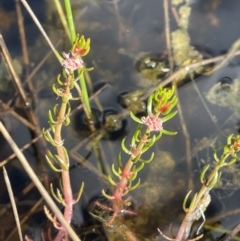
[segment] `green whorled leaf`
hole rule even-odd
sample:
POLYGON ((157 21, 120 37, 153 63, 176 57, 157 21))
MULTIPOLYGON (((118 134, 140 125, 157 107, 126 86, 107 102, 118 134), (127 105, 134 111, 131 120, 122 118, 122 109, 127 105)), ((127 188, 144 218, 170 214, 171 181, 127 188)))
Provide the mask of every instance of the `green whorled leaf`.
POLYGON ((142 150, 142 153, 149 149, 149 148, 153 146, 153 145, 156 141, 156 137, 154 134, 151 139, 149 139, 147 143, 146 142, 142 150))
POLYGON ((61 81, 61 77, 60 73, 57 77, 57 83, 62 86, 66 85, 64 84, 66 83, 61 81))
POLYGON ((178 102, 178 99, 175 95, 171 101, 170 101, 172 109, 174 107, 175 107, 178 102))
POLYGON ((57 146, 56 142, 55 142, 50 133, 48 130, 43 129, 42 133, 46 141, 50 142, 53 146, 57 146))
POLYGON ((169 131, 164 129, 162 129, 161 132, 166 135, 176 135, 178 132, 169 131))
POLYGON ((60 96, 59 91, 58 87, 57 89, 55 82, 52 86, 52 89, 54 93, 58 96, 60 96))
POLYGON ((230 145, 232 144, 232 139, 234 138, 234 134, 230 134, 227 138, 227 144, 230 145))
POLYGON ((74 204, 76 204, 80 199, 81 198, 84 187, 84 183, 83 181, 80 187, 76 198, 74 204))
POLYGON ((115 186, 118 185, 116 183, 112 178, 110 174, 108 176, 109 183, 115 186))
MULTIPOLYGON (((162 115, 166 115, 165 116, 169 114, 175 106, 177 104, 178 100, 177 98, 174 98, 175 101, 172 103, 173 102, 169 103, 169 107, 168 108, 165 112, 161 112, 162 115)), ((159 109, 158 110, 159 106, 156 110, 156 113, 159 109)))
POLYGON ((141 155, 141 154, 140 152, 137 156, 133 157, 133 154, 131 160, 133 163, 136 163, 139 159, 141 155))
POLYGON ((82 54, 81 55, 81 56, 85 56, 89 53, 90 49, 90 47, 86 47, 86 49, 84 53, 82 54))
POLYGON ((163 117, 162 116, 162 121, 163 123, 169 120, 174 117, 177 113, 177 111, 174 111, 169 114, 163 117))
POLYGON ((113 196, 109 196, 111 195, 106 194, 105 190, 102 190, 102 193, 107 199, 112 200, 116 197, 113 196))
POLYGON ((161 138, 163 133, 162 130, 161 130, 157 136, 156 134, 156 141, 160 139, 161 138))
POLYGON ((136 140, 134 134, 132 137, 131 144, 131 148, 135 148, 136 146, 136 140))
POLYGON ((193 207, 194 208, 197 196, 197 193, 196 193, 193 198, 190 204, 189 208, 189 212, 193 211, 193 207))
POLYGON ((212 180, 210 182, 208 186, 210 190, 211 189, 217 184, 217 183, 219 179, 219 172, 217 171, 214 176, 212 180))
POLYGON ((128 154, 131 154, 131 150, 130 152, 125 146, 125 142, 126 138, 125 136, 122 140, 121 145, 123 151, 128 154))
POLYGON ((79 38, 78 37, 80 36, 77 35, 75 40, 72 45, 71 51, 73 54, 76 47, 77 47, 79 38))
POLYGON ((203 168, 200 174, 200 180, 202 184, 204 184, 206 179, 205 178, 206 171, 207 171, 210 165, 211 164, 206 164, 203 168))
POLYGON ((69 116, 71 112, 71 106, 69 102, 67 104, 65 115, 69 116))
POLYGON ((57 196, 60 201, 62 205, 66 207, 66 204, 64 199, 63 198, 61 193, 59 189, 57 187, 57 196))
POLYGON ((51 182, 50 187, 50 191, 55 200, 59 203, 61 203, 61 200, 58 198, 53 189, 53 186, 51 182))
POLYGON ((49 110, 48 113, 48 120, 51 124, 55 124, 58 122, 54 120, 52 116, 51 110, 49 110))
POLYGON ((134 171, 138 173, 138 172, 142 170, 145 164, 146 163, 142 162, 141 163, 137 168, 136 166, 134 171))
POLYGON ((85 42, 85 38, 82 34, 80 37, 79 35, 78 44, 79 48, 83 49, 82 48, 84 47, 86 40, 85 42))
POLYGON ((121 178, 121 170, 116 171, 114 166, 114 162, 111 167, 112 171, 114 174, 116 176, 120 178, 121 178))
POLYGON ((65 118, 63 124, 64 126, 68 126, 70 124, 71 120, 69 116, 65 116, 65 118))
POLYGON ((83 72, 87 71, 85 72, 89 72, 95 69, 93 68, 95 67, 87 67, 89 68, 84 67, 82 70, 83 72))
POLYGON ((153 160, 154 156, 154 152, 153 151, 149 159, 145 160, 141 158, 139 158, 139 161, 144 163, 147 164, 151 162, 153 160))
POLYGON ((146 153, 144 152, 148 151, 151 146, 149 147, 150 146, 146 146, 141 150, 141 154, 146 153))
POLYGON ((231 153, 230 145, 226 146, 224 146, 223 149, 223 153, 226 155, 231 153))
POLYGON ((174 95, 175 91, 175 87, 173 86, 169 89, 167 89, 167 97, 169 101, 173 96, 176 97, 174 95))
POLYGON ((138 124, 135 131, 133 135, 135 140, 135 142, 139 142, 140 140, 139 141, 139 136, 141 132, 141 126, 142 125, 138 124))
POLYGON ((57 155, 55 155, 55 157, 58 161, 60 164, 62 168, 65 168, 63 169, 67 171, 69 169, 69 165, 66 161, 65 163, 65 160, 64 160, 57 155))
POLYGON ((81 98, 79 97, 73 97, 72 96, 71 101, 81 100, 81 98))
POLYGON ((75 87, 75 83, 74 76, 73 74, 72 76, 69 87, 70 89, 70 90, 74 88, 75 87))
POLYGON ((65 160, 69 168, 69 158, 67 149, 63 146, 62 146, 64 154, 65 160))
POLYGON ((121 169, 123 166, 121 157, 121 153, 119 153, 117 159, 119 168, 121 169))
POLYGON ((143 124, 142 120, 135 116, 132 111, 130 111, 130 115, 132 119, 136 122, 140 124, 143 124))
POLYGON ((137 183, 133 186, 127 188, 128 192, 136 189, 140 184, 140 178, 139 178, 137 183))
POLYGON ((58 109, 59 105, 57 104, 55 104, 53 108, 53 112, 55 116, 58 116, 59 110, 58 109))
POLYGON ((55 124, 52 124, 52 123, 48 121, 49 124, 51 129, 52 133, 55 133, 55 124))
POLYGON ((224 163, 224 166, 229 166, 234 164, 234 162, 235 164, 237 160, 238 159, 233 156, 232 160, 224 163))
POLYGON ((46 153, 45 157, 47 162, 51 169, 55 172, 62 172, 62 169, 59 169, 54 166, 50 159, 48 155, 46 153))
POLYGON ((192 191, 191 189, 186 195, 183 202, 183 206, 182 206, 184 211, 187 212, 188 209, 186 208, 186 204, 189 196, 192 191))
POLYGON ((217 155, 217 150, 214 150, 214 155, 213 153, 214 160, 218 163, 219 163, 219 159, 217 155))
POLYGON ((133 169, 132 173, 133 172, 131 176, 129 177, 129 181, 134 181, 135 180, 137 176, 137 171, 136 173, 133 169))

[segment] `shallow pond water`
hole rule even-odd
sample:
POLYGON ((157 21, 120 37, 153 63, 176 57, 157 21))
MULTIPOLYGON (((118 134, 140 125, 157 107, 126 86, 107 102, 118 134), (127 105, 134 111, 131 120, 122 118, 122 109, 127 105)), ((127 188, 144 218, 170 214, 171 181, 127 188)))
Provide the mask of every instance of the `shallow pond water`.
MULTIPOLYGON (((63 130, 66 147, 70 150, 71 170, 71 179, 74 193, 76 193, 81 182, 85 182, 83 197, 75 209, 73 220, 77 227, 84 226, 79 232, 89 238, 116 240, 125 239, 119 234, 123 231, 114 229, 102 230, 100 221, 94 221, 88 213, 94 201, 101 199, 101 190, 109 186, 101 176, 101 172, 107 175, 111 172, 110 165, 117 162, 117 155, 121 150, 120 143, 123 136, 132 137, 135 126, 127 114, 131 108, 140 108, 140 112, 145 112, 145 101, 137 99, 167 76, 168 61, 166 52, 164 16, 162 1, 153 0, 149 1, 125 0, 114 1, 100 0, 89 0, 87 1, 73 1, 73 10, 76 21, 76 28, 79 33, 91 38, 91 50, 88 56, 84 59, 88 67, 93 66, 95 70, 89 73, 92 83, 91 94, 101 90, 90 102, 99 121, 96 121, 97 133, 88 138, 89 132, 82 122, 84 116, 81 110, 77 110, 79 103, 73 102, 72 126, 63 130), (120 102, 121 97, 133 92, 136 91, 124 103, 120 102), (109 122, 106 126, 106 115, 109 122)), ((163 136, 152 149, 156 154, 152 163, 146 166, 140 174, 141 186, 130 194, 134 209, 139 215, 129 217, 126 222, 141 240, 163 239, 157 232, 158 226, 166 235, 171 222, 175 234, 183 216, 182 204, 185 194, 191 189, 198 191, 200 184, 199 179, 200 171, 207 162, 213 163, 212 155, 215 148, 224 144, 227 136, 231 133, 239 133, 239 125, 239 58, 235 57, 230 63, 213 74, 195 77, 193 82, 188 75, 178 91, 179 101, 184 122, 177 116, 166 124, 166 129, 178 131, 177 136, 163 136), (187 127, 188 140, 184 131, 183 124, 187 127)), ((206 56, 216 56, 227 52, 231 45, 239 36, 239 1, 233 0, 229 2, 218 0, 210 1, 192 1, 192 9, 188 31, 191 39, 191 45, 206 56)), ((211 193, 212 201, 205 216, 214 222, 220 222, 226 228, 232 229, 238 222, 239 215, 227 215, 232 210, 238 212, 239 180, 239 164, 224 170, 218 186, 211 193), (225 214, 226 217, 215 219, 220 214, 225 214)), ((33 112, 39 117, 40 128, 48 126, 47 111, 58 101, 51 91, 51 84, 60 70, 56 60, 52 55, 32 78, 37 101, 33 112)), ((68 49, 69 46, 61 28, 54 6, 47 1, 40 7, 36 7, 36 11, 54 44, 61 38, 58 50, 68 49)), ((48 52, 48 47, 25 12, 24 14, 32 70, 48 52)), ((20 147, 30 142, 31 137, 27 128, 16 119, 3 116, 13 137, 20 147)), ((13 190, 20 190, 31 182, 16 161, 10 161, 7 166, 12 179, 19 176, 13 190)), ((21 62, 19 41, 17 50, 15 45, 17 33, 6 25, 3 34, 10 52, 16 61, 21 62)), ((33 147, 23 152, 41 177, 33 147)), ((29 227, 32 220, 37 227, 46 219, 39 209, 27 225, 29 227)), ((2 160, 6 158, 11 152, 3 140, 2 160)), ((206 240, 213 240, 222 234, 214 231, 206 234, 206 240)), ((3 94, 14 91, 11 84, 0 86, 3 94)), ((172 31, 177 29, 177 23, 170 12, 170 27, 172 31)), ((12 12, 14 8, 5 3, 3 6, 5 13, 12 12)), ((8 203, 4 189, 1 193, 1 204, 8 203)), ((26 200, 35 200, 37 195, 34 191, 26 200)), ((2 230, 4 236, 11 229, 5 226, 2 230)), ((24 216, 28 204, 19 210, 24 216)), ((58 186, 58 182, 51 172, 50 176, 58 186)), ((26 74, 23 70, 20 75, 24 81, 26 74)), ((13 97, 6 94, 6 102, 13 97)), ((22 193, 18 206, 22 206, 22 193)), ((10 25, 14 25, 13 21, 8 21, 10 25)), ((102 212, 103 219, 108 218, 102 212)), ((196 232, 197 224, 192 233, 196 232)), ((128 157, 123 155, 123 160, 128 157)))

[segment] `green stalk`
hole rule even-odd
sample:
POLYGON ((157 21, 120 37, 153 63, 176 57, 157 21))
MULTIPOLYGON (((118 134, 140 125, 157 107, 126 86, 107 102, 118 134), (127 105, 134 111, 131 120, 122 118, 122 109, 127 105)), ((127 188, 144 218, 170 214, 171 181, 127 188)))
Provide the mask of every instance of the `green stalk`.
MULTIPOLYGON (((80 81, 79 81, 82 93, 82 97, 81 98, 84 108, 85 113, 89 121, 92 117, 91 114, 91 110, 88 93, 87 90, 85 78, 83 73, 80 74, 80 70, 78 73, 80 77, 80 81)), ((73 43, 76 39, 76 34, 74 22, 70 0, 64 0, 65 8, 68 22, 71 38, 71 43, 73 43)))
POLYGON ((70 41, 71 41, 71 38, 69 28, 66 17, 65 18, 65 14, 62 8, 62 5, 60 4, 60 0, 54 0, 54 3, 58 12, 61 21, 65 31, 70 41))
POLYGON ((74 20, 73 18, 71 5, 70 0, 64 0, 65 7, 67 18, 69 29, 70 30, 71 42, 72 44, 75 40, 76 38, 76 33, 75 29, 74 20))
POLYGON ((80 77, 79 82, 81 88, 82 94, 81 99, 82 97, 83 106, 85 107, 84 109, 86 113, 85 113, 89 121, 92 117, 91 113, 92 114, 90 105, 89 98, 87 90, 86 83, 84 76, 84 73, 80 74, 79 72, 80 77))

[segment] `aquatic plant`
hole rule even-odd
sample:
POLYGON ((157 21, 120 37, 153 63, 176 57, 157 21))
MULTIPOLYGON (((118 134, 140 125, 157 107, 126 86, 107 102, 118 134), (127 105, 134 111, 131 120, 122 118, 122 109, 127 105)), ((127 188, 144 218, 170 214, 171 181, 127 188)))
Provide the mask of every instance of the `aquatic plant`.
POLYGON ((183 205, 183 209, 186 214, 183 220, 176 237, 169 238, 162 233, 160 229, 157 229, 161 235, 168 240, 174 240, 179 241, 188 240, 193 222, 199 220, 202 216, 203 222, 199 227, 197 231, 198 236, 190 240, 197 240, 202 238, 204 234, 198 235, 205 222, 205 217, 204 213, 211 201, 210 192, 212 188, 214 188, 221 177, 221 169, 226 166, 235 165, 236 161, 240 159, 239 153, 240 149, 240 135, 232 134, 228 136, 226 145, 221 148, 221 152, 220 156, 218 155, 219 149, 215 150, 213 157, 216 163, 214 167, 206 177, 206 173, 210 170, 210 164, 206 164, 203 168, 200 175, 200 179, 202 186, 198 193, 195 194, 188 208, 186 206, 187 201, 191 191, 188 192, 184 200, 183 205))
POLYGON ((124 199, 123 197, 127 195, 131 191, 137 188, 140 183, 140 178, 133 186, 133 182, 137 177, 138 172, 144 168, 144 166, 152 161, 154 157, 154 151, 148 160, 141 159, 142 154, 148 151, 155 143, 158 140, 162 137, 162 134, 171 135, 175 135, 177 132, 168 131, 163 128, 163 123, 173 118, 178 113, 172 110, 177 103, 177 99, 174 93, 174 86, 171 89, 159 87, 148 99, 147 108, 147 116, 144 116, 140 119, 131 112, 130 113, 131 118, 137 123, 136 129, 131 139, 130 149, 125 146, 125 142, 126 138, 123 139, 121 145, 123 151, 130 156, 125 165, 122 164, 121 152, 118 156, 118 166, 116 169, 114 164, 112 164, 112 171, 115 176, 114 179, 110 174, 108 177, 109 183, 115 187, 112 195, 108 195, 104 190, 102 192, 105 197, 111 201, 113 214, 110 220, 106 221, 107 226, 111 224, 114 219, 125 210, 126 207, 129 206, 129 202, 128 198, 124 199), (117 177, 118 181, 115 180, 117 177))
MULTIPOLYGON (((126 144, 127 138, 123 139, 121 144, 122 150, 129 156, 126 162, 122 161, 121 152, 118 156, 118 165, 114 164, 111 165, 112 173, 108 175, 108 180, 111 187, 109 190, 103 190, 102 193, 107 200, 109 205, 104 204, 99 201, 95 202, 95 206, 107 212, 106 217, 101 219, 100 215, 92 213, 94 217, 98 218, 104 223, 104 227, 114 235, 120 233, 124 234, 122 238, 133 241, 137 240, 134 234, 125 224, 124 214, 137 215, 136 210, 130 210, 131 201, 128 194, 139 187, 140 183, 140 177, 137 181, 138 174, 145 166, 153 161, 154 155, 154 151, 147 160, 142 158, 142 154, 147 152, 163 135, 174 135, 177 133, 165 130, 164 123, 173 118, 178 113, 172 109, 176 106, 178 101, 175 95, 175 87, 169 88, 165 88, 158 84, 157 89, 155 86, 153 93, 148 97, 147 106, 147 112, 144 117, 138 118, 132 111, 130 114, 132 120, 136 122, 137 126, 130 141, 129 148, 126 144)), ((90 39, 85 39, 85 37, 76 34, 69 0, 64 0, 67 18, 67 30, 69 34, 71 45, 70 50, 61 54, 54 50, 55 53, 62 67, 62 72, 58 75, 57 80, 52 86, 53 91, 62 103, 54 105, 53 110, 48 112, 48 121, 51 129, 43 129, 44 138, 56 148, 56 152, 49 151, 46 155, 46 160, 53 171, 61 174, 62 194, 59 188, 55 192, 53 186, 49 187, 55 200, 63 205, 64 209, 64 216, 67 222, 71 224, 73 205, 80 199, 84 186, 81 186, 76 199, 74 200, 70 181, 69 162, 69 155, 67 150, 64 146, 64 140, 62 137, 62 127, 70 125, 71 101, 76 100, 81 100, 87 119, 91 120, 91 107, 89 101, 88 94, 84 77, 91 68, 86 68, 82 57, 88 54, 90 47, 90 39), (80 80, 81 92, 80 96, 73 97, 72 92, 78 80, 80 80)), ((187 204, 191 191, 186 196, 183 202, 183 209, 186 214, 183 220, 176 237, 169 238, 162 233, 159 228, 159 232, 165 239, 181 241, 189 240, 190 233, 193 223, 201 218, 205 221, 205 212, 211 201, 210 191, 214 188, 221 177, 221 169, 225 166, 233 165, 239 158, 238 153, 240 149, 240 136, 230 135, 227 140, 227 144, 222 149, 222 153, 218 157, 219 149, 215 152, 214 157, 216 164, 212 170, 208 163, 204 166, 200 175, 200 179, 202 186, 199 192, 195 194, 188 208, 187 204), (209 171, 210 175, 206 175, 209 171)), ((196 61, 202 60, 202 56, 190 45, 190 39, 187 32, 188 20, 190 14, 189 1, 185 1, 186 4, 179 9, 179 13, 181 17, 179 25, 180 28, 172 33, 173 53, 174 64, 178 67, 186 67, 183 74, 180 78, 185 77, 189 72, 188 66, 196 61)), ((46 206, 44 210, 47 217, 58 231, 54 239, 55 241, 62 240, 67 240, 69 235, 65 229, 46 206)), ((232 57, 239 45, 238 43, 229 53, 228 57, 232 57)), ((203 237, 199 234, 204 222, 198 228, 196 240, 203 237)), ((174 0, 176 5, 181 1, 174 0)), ((26 236, 26 240, 31 240, 26 236)), ((115 240, 120 240, 115 236, 115 240)))

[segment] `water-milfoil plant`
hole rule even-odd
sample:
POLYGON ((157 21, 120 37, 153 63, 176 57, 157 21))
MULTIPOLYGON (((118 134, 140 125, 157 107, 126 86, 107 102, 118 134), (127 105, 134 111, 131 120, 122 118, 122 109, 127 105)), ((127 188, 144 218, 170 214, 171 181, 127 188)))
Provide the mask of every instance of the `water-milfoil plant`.
POLYGON ((177 103, 177 99, 174 93, 174 86, 170 89, 160 87, 148 98, 147 109, 147 115, 141 118, 136 117, 131 111, 130 116, 137 124, 136 129, 131 139, 130 149, 126 147, 125 142, 126 138, 123 139, 121 145, 123 151, 129 155, 129 158, 124 166, 121 159, 121 152, 118 156, 118 165, 117 169, 113 163, 112 166, 112 171, 115 177, 109 174, 108 179, 110 184, 114 186, 112 195, 107 194, 104 189, 102 192, 105 197, 110 200, 111 206, 110 208, 103 205, 98 202, 95 204, 99 207, 113 212, 113 214, 109 220, 105 223, 108 227, 113 222, 115 218, 121 218, 122 213, 127 213, 131 214, 134 212, 126 210, 129 205, 129 199, 125 197, 130 191, 136 189, 140 183, 140 178, 135 182, 138 172, 144 168, 144 166, 152 161, 154 157, 154 153, 151 154, 148 160, 141 158, 142 154, 148 151, 155 143, 158 140, 162 137, 162 134, 171 135, 175 135, 176 133, 164 129, 164 123, 174 117, 178 113, 172 110, 177 103))
POLYGON ((239 153, 240 149, 240 135, 234 135, 232 134, 228 136, 226 145, 222 148, 222 152, 219 158, 218 154, 219 150, 215 150, 214 154, 213 156, 216 164, 207 177, 205 177, 210 168, 210 164, 206 164, 203 168, 200 175, 200 179, 202 186, 199 192, 194 195, 193 199, 192 199, 188 208, 186 206, 187 201, 191 192, 191 191, 187 194, 184 200, 183 205, 183 209, 186 214, 183 220, 176 237, 169 238, 162 233, 160 229, 158 229, 161 235, 165 237, 168 240, 175 241, 196 240, 200 239, 204 235, 198 235, 205 221, 205 217, 204 213, 211 201, 210 192, 211 189, 215 187, 221 176, 221 171, 219 170, 225 166, 233 165, 236 161, 240 159, 239 153), (197 231, 198 236, 192 239, 188 239, 191 229, 193 222, 199 220, 202 216, 203 222, 199 227, 197 231))
MULTIPOLYGON (((74 76, 76 71, 79 76, 83 75, 84 71, 88 71, 90 69, 85 68, 83 64, 82 56, 87 54, 89 51, 90 40, 85 40, 83 36, 77 36, 77 38, 73 45, 72 49, 67 53, 63 52, 61 62, 63 69, 62 75, 58 75, 56 83, 53 83, 52 88, 57 97, 61 99, 61 105, 56 104, 53 108, 53 110, 48 112, 48 122, 50 126, 50 130, 43 130, 43 134, 46 140, 56 147, 56 155, 49 151, 46 156, 46 159, 50 167, 56 172, 61 173, 62 192, 58 189, 54 192, 52 185, 50 189, 53 196, 57 202, 61 203, 64 207, 64 216, 68 223, 70 223, 72 218, 72 210, 73 206, 79 199, 83 189, 83 184, 81 187, 76 200, 73 199, 72 188, 71 188, 69 168, 69 159, 67 150, 64 146, 64 141, 61 134, 62 127, 70 125, 70 115, 71 109, 70 100, 79 100, 79 97, 72 97, 71 91, 74 87, 77 80, 74 76)), ((61 240, 65 237, 66 241, 68 235, 65 229, 61 226, 53 215, 49 211, 45 206, 45 213, 48 218, 59 231, 55 239, 56 241, 61 240)))

